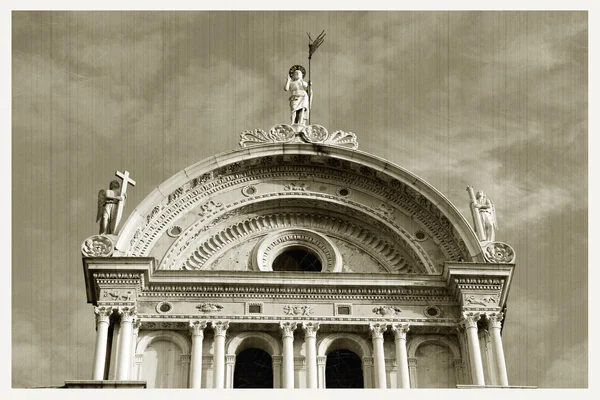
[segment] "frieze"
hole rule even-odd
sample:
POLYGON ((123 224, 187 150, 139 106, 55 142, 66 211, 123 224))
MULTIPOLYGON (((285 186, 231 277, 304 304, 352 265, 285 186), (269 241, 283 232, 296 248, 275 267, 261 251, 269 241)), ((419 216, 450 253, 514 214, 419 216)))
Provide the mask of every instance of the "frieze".
POLYGON ((310 187, 304 183, 303 182, 297 183, 291 182, 289 183, 284 185, 284 189, 288 191, 306 191, 310 189, 310 187))
POLYGON ((211 313, 218 312, 222 311, 224 307, 222 305, 213 303, 204 303, 197 306, 196 307, 200 312, 205 313, 211 313))
POLYGON ((399 307, 395 306, 391 306, 385 305, 387 306, 381 306, 373 308, 372 312, 383 317, 387 317, 399 315, 401 313, 401 309, 399 307))
POLYGON ((314 311, 313 307, 306 305, 285 305, 283 308, 284 313, 287 315, 311 315, 315 312, 314 311))
POLYGON ((115 290, 109 290, 101 289, 101 300, 111 302, 126 302, 135 301, 134 297, 134 291, 125 289, 115 290))
POLYGON ((199 207, 200 212, 196 214, 202 217, 208 213, 212 212, 219 208, 223 206, 223 203, 219 202, 216 202, 212 200, 209 200, 209 201, 199 207))
MULTIPOLYGON (((427 201, 426 207, 424 202, 416 203, 400 192, 389 189, 384 186, 371 184, 368 179, 362 180, 348 174, 347 171, 329 170, 325 173, 322 167, 312 171, 316 177, 329 179, 336 178, 342 181, 346 181, 350 184, 363 188, 367 191, 381 195, 395 202, 405 209, 419 218, 433 235, 439 239, 444 252, 454 260, 468 256, 460 249, 460 238, 455 233, 446 217, 435 218, 433 211, 439 212, 433 204, 427 201), (440 229, 428 221, 428 217, 422 213, 426 210, 434 220, 440 221, 441 227, 449 228, 450 232, 440 235, 436 233, 440 229), (416 204, 421 209, 413 209, 416 204), (454 251, 452 246, 456 246, 454 251), (456 254, 452 253, 458 250, 456 254)), ((181 202, 186 199, 187 203, 198 201, 228 187, 247 181, 268 178, 274 174, 285 177, 286 174, 298 176, 299 169, 310 169, 306 167, 277 166, 268 169, 248 170, 224 177, 218 185, 210 181, 209 187, 212 183, 212 188, 206 188, 206 183, 198 190, 190 191, 188 196, 183 196, 173 204, 178 208, 187 208, 193 205, 181 202)), ((162 222, 160 217, 156 219, 157 227, 147 226, 141 239, 134 249, 130 249, 127 253, 140 256, 151 243, 156 234, 162 230, 162 226, 169 222, 171 218, 163 218, 162 222)), ((175 216, 181 212, 174 212, 175 216)))
POLYGON ((469 295, 464 298, 465 302, 465 306, 480 305, 486 307, 498 307, 498 296, 481 296, 469 295))

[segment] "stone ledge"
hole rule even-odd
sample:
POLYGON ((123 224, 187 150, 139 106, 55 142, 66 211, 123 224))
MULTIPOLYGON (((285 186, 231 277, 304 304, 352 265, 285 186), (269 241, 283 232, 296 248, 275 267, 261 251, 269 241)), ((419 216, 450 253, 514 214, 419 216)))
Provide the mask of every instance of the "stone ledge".
POLYGON ((537 389, 537 386, 515 386, 509 385, 507 386, 489 385, 482 386, 478 385, 457 385, 456 387, 459 389, 537 389))
POLYGON ((147 385, 146 381, 127 381, 105 380, 100 381, 96 380, 75 380, 71 381, 65 381, 65 385, 59 388, 74 389, 145 389, 147 385))

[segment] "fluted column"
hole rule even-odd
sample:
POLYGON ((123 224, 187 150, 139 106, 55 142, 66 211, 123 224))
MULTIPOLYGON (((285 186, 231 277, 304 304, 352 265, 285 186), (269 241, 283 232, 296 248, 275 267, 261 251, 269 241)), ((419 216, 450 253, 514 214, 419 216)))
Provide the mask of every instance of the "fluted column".
POLYGON ((207 325, 206 321, 197 321, 189 321, 189 328, 192 340, 192 345, 191 354, 189 388, 201 388, 202 372, 202 350, 204 334, 204 330, 207 325))
POLYGON ((383 334, 387 328, 387 323, 371 323, 369 327, 371 332, 373 346, 375 370, 375 388, 387 388, 385 370, 384 347, 383 348, 384 341, 383 334))
POLYGON ((105 365, 107 346, 108 331, 110 323, 110 317, 113 311, 112 307, 94 307, 94 312, 96 316, 96 328, 97 332, 96 339, 96 345, 94 355, 94 362, 92 376, 92 380, 103 380, 104 376, 105 365))
POLYGON ((222 389, 224 386, 224 377, 225 355, 225 342, 226 332, 229 326, 229 321, 212 321, 211 326, 214 332, 214 389, 222 389))
POLYGON ((492 313, 487 315, 488 331, 490 332, 492 345, 492 349, 496 365, 497 379, 500 386, 508 386, 508 382, 507 373, 504 354, 500 330, 501 330, 501 322, 503 318, 504 314, 500 312, 498 313, 492 313))
POLYGON ((393 324, 392 327, 395 337, 397 369, 398 375, 397 388, 410 388, 410 382, 408 362, 406 343, 406 335, 409 330, 409 324, 393 324))
POLYGON ((472 377, 472 383, 475 385, 485 386, 485 382, 481 354, 479 343, 477 322, 480 318, 479 313, 463 313, 461 322, 465 328, 467 336, 472 377))
POLYGON ((303 322, 302 327, 305 333, 306 358, 307 368, 307 388, 318 388, 317 375, 316 345, 316 333, 319 328, 319 322, 303 322))
POLYGON ((282 336, 283 346, 283 388, 294 388, 294 356, 293 349, 294 331, 297 326, 297 322, 280 322, 280 328, 282 336))
POLYGON ((117 376, 116 380, 129 380, 129 371, 131 363, 131 352, 132 332, 133 328, 132 325, 136 315, 135 307, 119 307, 118 312, 121 317, 120 328, 120 336, 118 353, 117 376))

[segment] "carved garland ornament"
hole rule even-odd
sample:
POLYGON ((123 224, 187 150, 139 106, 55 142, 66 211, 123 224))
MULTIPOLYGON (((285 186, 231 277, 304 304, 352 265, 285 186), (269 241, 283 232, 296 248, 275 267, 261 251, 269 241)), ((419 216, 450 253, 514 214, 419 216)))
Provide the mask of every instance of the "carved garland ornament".
POLYGON ((200 312, 205 313, 211 313, 218 312, 222 311, 224 307, 222 305, 213 303, 204 303, 197 306, 196 307, 200 312))
POLYGON ((312 315, 314 311, 312 306, 305 305, 287 305, 283 307, 284 313, 287 315, 312 315))
POLYGON ((398 315, 401 313, 401 309, 397 306, 393 306, 385 305, 386 306, 381 306, 373 308, 374 313, 383 317, 390 317, 398 315))

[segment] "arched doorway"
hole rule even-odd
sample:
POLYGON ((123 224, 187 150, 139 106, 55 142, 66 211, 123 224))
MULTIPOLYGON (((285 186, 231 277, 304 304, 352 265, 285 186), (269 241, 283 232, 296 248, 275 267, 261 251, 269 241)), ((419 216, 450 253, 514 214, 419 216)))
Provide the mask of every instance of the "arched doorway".
POLYGON ((457 383, 453 363, 454 358, 449 348, 441 343, 433 343, 429 342, 419 346, 416 352, 417 362, 417 379, 419 388, 455 388, 457 383))
POLYGON ((359 356, 350 350, 342 349, 331 351, 327 356, 325 371, 326 383, 326 388, 364 388, 364 384, 362 366, 362 362, 359 356))
POLYGON ((147 346, 144 351, 142 368, 143 372, 143 380, 147 380, 147 388, 181 388, 186 387, 185 382, 185 372, 181 361, 182 351, 176 343, 166 340, 158 340, 154 341, 147 346))
POLYGON ((258 388, 273 388, 273 377, 272 358, 266 351, 256 348, 249 348, 240 352, 236 357, 233 381, 233 388, 247 389, 258 388))

